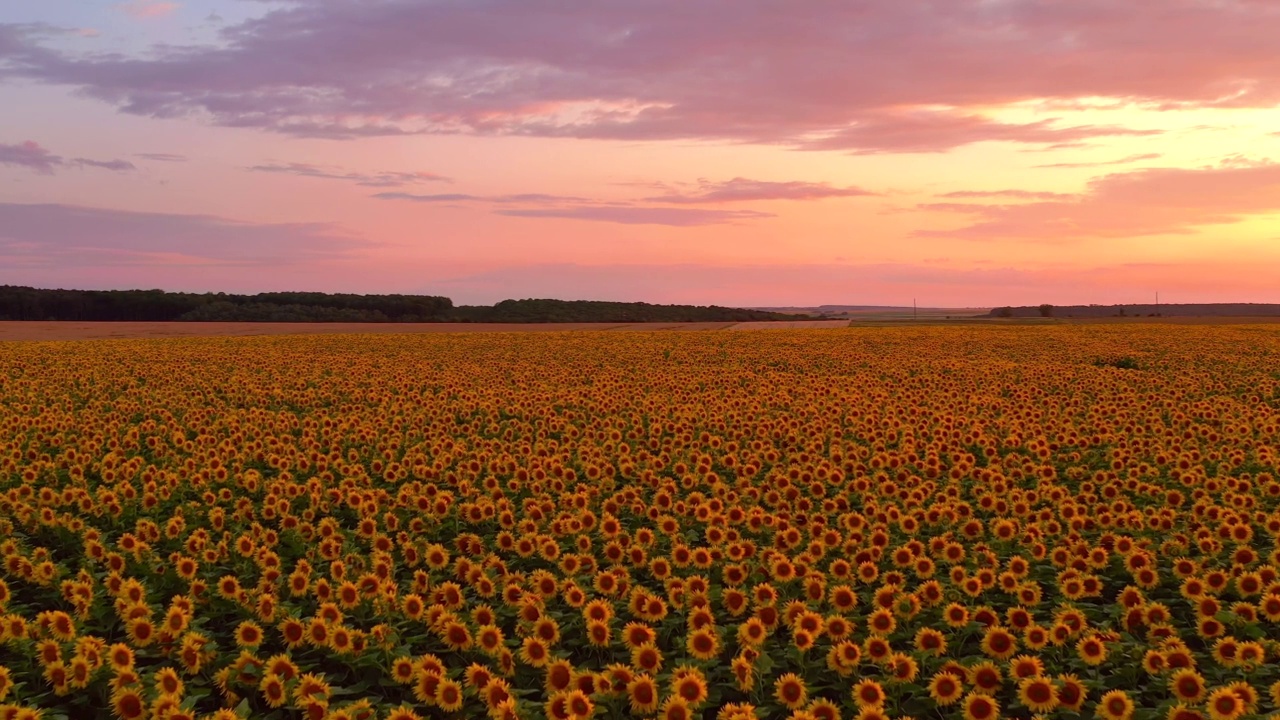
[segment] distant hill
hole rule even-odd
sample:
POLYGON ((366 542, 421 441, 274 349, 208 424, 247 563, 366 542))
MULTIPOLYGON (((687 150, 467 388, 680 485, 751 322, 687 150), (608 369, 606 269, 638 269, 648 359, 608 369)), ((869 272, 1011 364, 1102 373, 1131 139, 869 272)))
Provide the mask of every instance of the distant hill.
POLYGON ((367 295, 308 292, 278 292, 249 295, 218 293, 178 293, 159 290, 112 290, 108 291, 45 289, 17 286, 0 286, 0 320, 36 321, 257 322, 445 322, 540 323, 737 322, 809 319, 805 316, 725 307, 537 299, 505 300, 492 306, 455 306, 448 297, 417 295, 367 295))
POLYGON ((1123 317, 1280 317, 1280 304, 1240 303, 1213 303, 1209 304, 1149 304, 1042 306, 1013 306, 992 309, 987 316, 1020 318, 1037 317, 1086 318, 1123 317))

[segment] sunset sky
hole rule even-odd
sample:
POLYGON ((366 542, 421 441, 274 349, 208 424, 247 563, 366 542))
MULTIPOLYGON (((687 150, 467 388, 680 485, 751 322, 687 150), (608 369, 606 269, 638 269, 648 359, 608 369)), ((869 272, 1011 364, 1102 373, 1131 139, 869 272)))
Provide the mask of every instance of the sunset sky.
POLYGON ((1272 0, 9 0, 0 3, 0 284, 205 291, 303 290, 440 294, 462 304, 531 297, 767 306, 829 304, 955 306, 1137 302, 1254 302, 1280 302, 1280 4, 1272 0))

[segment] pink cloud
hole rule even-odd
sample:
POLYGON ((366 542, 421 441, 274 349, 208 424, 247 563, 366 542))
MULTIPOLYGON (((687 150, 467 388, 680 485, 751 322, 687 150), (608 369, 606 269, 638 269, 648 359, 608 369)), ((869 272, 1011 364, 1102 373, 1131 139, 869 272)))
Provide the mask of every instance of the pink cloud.
POLYGON ((181 7, 180 3, 157 0, 132 0, 115 5, 117 9, 135 18, 151 18, 167 16, 181 7))
POLYGON ((975 217, 974 223, 954 230, 920 231, 919 235, 971 238, 1024 238, 1049 241, 1087 237, 1129 237, 1163 234, 1186 234, 1202 226, 1236 222, 1248 216, 1280 211, 1280 163, 1246 163, 1196 169, 1157 168, 1110 174, 1091 180, 1083 193, 1072 197, 1020 204, 985 204, 941 203, 921 205, 923 209, 969 214, 975 217))
POLYGON ((646 198, 646 201, 679 204, 692 204, 776 200, 814 200, 830 198, 867 196, 876 194, 857 187, 834 187, 827 183, 793 181, 785 182, 763 181, 738 177, 724 182, 699 182, 696 190, 685 192, 672 191, 668 194, 646 198))
POLYGON ((299 136, 344 138, 413 133, 470 133, 648 140, 691 139, 759 143, 860 152, 934 152, 988 140, 1066 147, 1097 137, 1152 132, 1122 127, 1065 124, 1052 118, 1026 123, 1002 123, 983 116, 984 109, 1021 101, 1071 102, 1089 96, 1169 107, 1271 107, 1280 101, 1279 5, 1255 0, 1117 2, 1110 0, 815 2, 802 8, 767 0, 736 0, 564 3, 547 0, 430 3, 393 0, 294 1, 268 5, 266 14, 223 29, 218 46, 163 46, 146 55, 74 55, 48 48, 30 28, 0 27, 0 74, 73 87, 129 113, 157 117, 196 116, 227 126, 259 128, 299 136))

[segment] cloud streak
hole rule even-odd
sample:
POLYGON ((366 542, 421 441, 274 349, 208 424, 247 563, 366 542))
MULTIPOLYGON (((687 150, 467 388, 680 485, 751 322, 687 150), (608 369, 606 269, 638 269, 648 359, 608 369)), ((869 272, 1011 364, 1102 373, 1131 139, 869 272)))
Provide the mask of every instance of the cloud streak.
POLYGON ((674 192, 644 199, 649 202, 680 204, 698 204, 782 200, 793 200, 802 201, 874 195, 871 191, 856 187, 834 187, 827 183, 804 182, 798 181, 783 182, 763 181, 739 177, 723 182, 700 182, 696 190, 688 192, 674 192))
POLYGON ((370 244, 327 223, 249 223, 213 216, 139 212, 56 204, 26 204, 0 203, 0 260, 9 267, 26 268, 121 266, 164 266, 211 265, 255 266, 292 265, 346 257, 370 244))
POLYGON ((71 167, 93 167, 120 172, 136 170, 136 166, 126 160, 97 160, 85 158, 66 159, 55 154, 33 141, 26 141, 16 144, 0 144, 0 163, 27 168, 41 174, 50 175, 60 168, 71 167))
POLYGON ((1250 216, 1280 211, 1280 163, 1239 163, 1195 169, 1157 168, 1110 174, 1090 180, 1084 192, 1074 196, 1020 204, 942 203, 920 205, 921 209, 968 214, 975 218, 971 224, 956 229, 920 231, 916 235, 973 239, 1022 238, 1048 242, 1084 238, 1114 238, 1191 233, 1204 226, 1236 222, 1250 216))
POLYGON ((531 218, 559 218, 631 225, 661 225, 675 227, 690 227, 733 223, 739 221, 774 217, 769 213, 755 211, 660 207, 652 206, 610 206, 581 205, 559 208, 515 209, 495 211, 500 215, 531 218))
MULTIPOLYGON (((821 0, 804 11, 770 0, 662 0, 564 5, 556 0, 491 0, 487 2, 406 2, 397 0, 270 3, 265 14, 222 29, 219 44, 193 47, 161 46, 146 54, 75 54, 49 47, 36 27, 0 26, 0 75, 71 87, 136 116, 200 118, 224 126, 256 128, 295 136, 341 138, 424 133, 661 140, 715 140, 864 153, 939 152, 982 141, 1066 146, 1093 138, 1152 133, 1151 129, 1068 124, 1051 117, 1025 123, 999 122, 986 114, 1008 104, 1040 100, 1047 109, 1087 97, 1159 108, 1273 106, 1280 101, 1280 56, 1272 48, 1280 26, 1280 7, 1260 0, 1166 0, 1158 4, 1105 0, 840 2, 821 0)), ((165 3, 137 2, 139 9, 161 7, 165 3)))
POLYGON ((1163 156, 1159 153, 1144 153, 1130 155, 1123 158, 1108 161, 1088 162, 1069 162, 1045 164, 1037 165, 1032 167, 1039 169, 1084 168, 1110 166, 1122 165, 1147 160, 1157 159, 1163 156))
POLYGON ((404 172, 382 171, 374 173, 364 173, 348 171, 312 164, 311 163, 278 163, 257 165, 247 168, 249 171, 292 175, 306 177, 350 181, 360 186, 371 187, 396 187, 427 182, 453 182, 450 178, 437 174, 425 172, 404 172))

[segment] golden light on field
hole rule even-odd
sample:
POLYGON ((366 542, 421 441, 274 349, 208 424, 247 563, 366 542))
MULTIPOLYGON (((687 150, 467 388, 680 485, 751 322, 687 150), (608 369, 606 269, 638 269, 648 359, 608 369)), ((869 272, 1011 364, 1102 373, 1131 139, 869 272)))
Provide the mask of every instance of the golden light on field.
POLYGON ((1280 711, 1280 337, 1274 326, 1066 325, 1034 327, 932 327, 701 333, 581 333, 377 335, 0 343, 0 703, 4 717, 42 717, 195 718, 694 718, 1092 717, 1236 720, 1280 711))

